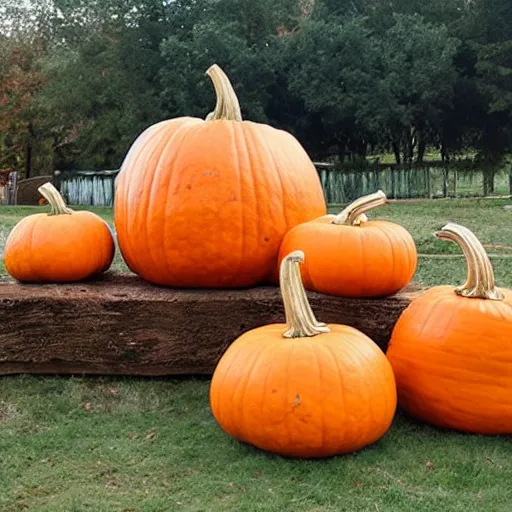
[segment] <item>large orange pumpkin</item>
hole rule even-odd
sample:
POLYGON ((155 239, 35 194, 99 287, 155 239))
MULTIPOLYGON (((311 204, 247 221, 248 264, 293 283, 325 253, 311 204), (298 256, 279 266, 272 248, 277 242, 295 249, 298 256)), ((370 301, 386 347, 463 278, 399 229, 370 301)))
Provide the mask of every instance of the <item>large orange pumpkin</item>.
POLYGON ((228 434, 262 449, 287 456, 315 458, 355 451, 379 439, 389 429, 396 407, 396 391, 393 373, 385 355, 371 339, 354 328, 335 324, 327 325, 317 321, 310 307, 300 277, 299 263, 304 260, 304 254, 297 250, 284 258, 281 266, 280 279, 287 324, 268 325, 246 332, 231 345, 220 360, 212 378, 210 393, 210 404, 215 419, 228 434))
POLYGON ((471 231, 451 222, 436 234, 440 239, 453 241, 459 244, 467 259, 468 275, 466 283, 461 287, 441 286, 432 288, 413 301, 400 317, 394 329, 387 354, 395 372, 400 406, 410 414, 425 422, 438 426, 482 434, 512 434, 512 291, 496 288, 491 264, 482 245, 471 231))
POLYGON ((51 183, 46 183, 37 189, 50 205, 50 212, 30 215, 21 220, 11 231, 6 242, 4 257, 4 261, 7 272, 17 280, 27 282, 69 282, 81 280, 108 270, 112 262, 115 249, 113 238, 108 225, 96 214, 86 211, 75 211, 67 207, 62 197, 51 183))
POLYGON ((163 285, 186 287, 243 287, 257 284, 271 275, 277 263, 278 251, 284 234, 295 225, 326 213, 324 196, 315 167, 298 141, 288 133, 266 125, 242 120, 238 101, 229 81, 217 65, 208 70, 217 94, 217 107, 205 120, 187 117, 160 122, 142 133, 128 152, 117 179, 115 198, 115 222, 120 250, 130 269, 148 281, 163 285))
POLYGON ((388 221, 368 220, 364 212, 386 203, 387 199, 382 190, 373 194, 362 197, 350 204, 339 215, 326 215, 294 227, 284 237, 280 251, 279 262, 291 251, 302 250, 306 255, 305 263, 301 270, 306 289, 332 295, 354 297, 375 297, 393 294, 408 284, 416 271, 417 261, 417 253, 415 243, 406 229, 399 225, 388 221))

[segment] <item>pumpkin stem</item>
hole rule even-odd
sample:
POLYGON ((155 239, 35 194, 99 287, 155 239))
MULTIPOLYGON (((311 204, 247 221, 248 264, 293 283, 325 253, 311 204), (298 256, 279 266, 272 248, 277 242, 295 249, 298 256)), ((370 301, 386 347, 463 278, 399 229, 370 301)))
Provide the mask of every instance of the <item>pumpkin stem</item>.
POLYGON ((47 200, 50 206, 50 211, 47 215, 53 215, 70 214, 74 213, 72 209, 68 208, 64 200, 59 192, 52 183, 48 182, 38 188, 38 192, 47 200))
POLYGON ((435 233, 438 239, 452 241, 459 245, 465 255, 468 272, 467 280, 463 285, 456 288, 455 292, 459 295, 470 298, 478 298, 494 300, 503 300, 504 296, 500 290, 495 286, 495 280, 492 265, 483 246, 476 236, 467 228, 455 223, 447 223, 440 231, 435 233))
POLYGON ((376 192, 359 198, 351 203, 346 207, 333 219, 332 223, 339 225, 357 226, 360 225, 368 220, 367 216, 364 213, 369 210, 385 204, 388 202, 385 194, 382 190, 376 192))
POLYGON ((213 64, 206 72, 212 81, 216 92, 217 100, 215 110, 206 116, 206 120, 223 120, 242 121, 242 115, 238 99, 230 81, 227 76, 217 64, 213 64))
POLYGON ((286 256, 283 260, 280 267, 280 284, 288 330, 282 336, 286 338, 310 337, 331 331, 326 324, 317 321, 311 308, 305 292, 301 277, 299 265, 304 261, 304 253, 301 251, 294 251, 286 256))

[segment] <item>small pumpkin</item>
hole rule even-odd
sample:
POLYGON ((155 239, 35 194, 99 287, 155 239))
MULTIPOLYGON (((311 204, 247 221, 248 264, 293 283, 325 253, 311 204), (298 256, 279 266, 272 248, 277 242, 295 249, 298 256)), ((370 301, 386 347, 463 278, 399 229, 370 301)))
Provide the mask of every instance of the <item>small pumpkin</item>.
POLYGON ((30 215, 22 219, 11 231, 6 242, 4 254, 4 261, 7 272, 17 280, 25 282, 66 282, 79 281, 108 270, 112 262, 115 249, 114 242, 108 225, 97 215, 88 211, 75 211, 67 207, 57 189, 50 183, 46 183, 37 189, 50 205, 50 212, 30 215))
POLYGON ((161 285, 186 287, 235 288, 255 285, 270 277, 277 264, 279 248, 285 233, 293 226, 327 213, 322 188, 315 167, 298 141, 289 133, 258 123, 243 121, 238 100, 229 80, 219 67, 214 65, 207 72, 213 82, 217 96, 217 107, 205 120, 185 117, 160 122, 143 132, 129 150, 116 181, 114 216, 120 250, 130 269, 146 280, 161 285))
POLYGON ((313 458, 330 456, 355 451, 378 440, 390 427, 396 408, 396 391, 393 373, 385 355, 373 341, 361 332, 349 326, 318 322, 311 309, 300 278, 299 263, 304 262, 304 253, 295 251, 283 258, 280 270, 280 282, 287 324, 268 325, 246 332, 229 347, 218 363, 211 382, 210 402, 213 415, 224 431, 241 441, 265 450, 288 456, 313 458))
POLYGON ((454 223, 449 223, 436 234, 438 238, 458 243, 466 257, 468 276, 465 284, 456 288, 449 286, 437 286, 423 293, 405 309, 394 328, 387 354, 396 375, 400 405, 405 411, 424 422, 443 427, 481 434, 512 434, 512 291, 496 288, 492 266, 483 246, 469 229, 454 223))
POLYGON ((301 270, 303 282, 306 289, 331 295, 353 297, 374 297, 390 295, 396 292, 408 284, 416 271, 417 263, 417 253, 415 243, 407 230, 399 225, 388 221, 368 220, 364 212, 387 203, 386 195, 381 191, 377 192, 360 198, 350 204, 337 215, 326 215, 292 228, 284 237, 280 251, 280 262, 290 251, 301 250, 306 254, 305 263, 301 270))

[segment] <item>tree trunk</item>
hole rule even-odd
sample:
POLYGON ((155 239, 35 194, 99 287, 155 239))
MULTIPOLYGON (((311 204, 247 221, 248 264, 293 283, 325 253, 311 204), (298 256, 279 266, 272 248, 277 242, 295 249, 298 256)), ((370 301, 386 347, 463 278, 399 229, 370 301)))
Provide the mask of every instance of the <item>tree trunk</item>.
POLYGON ((33 132, 33 128, 32 123, 29 122, 28 129, 28 136, 25 143, 25 160, 24 164, 25 174, 25 179, 31 178, 32 174, 32 158, 33 150, 32 146, 33 132))
MULTIPOLYGON (((242 290, 179 290, 153 286, 132 275, 107 275, 102 280, 60 285, 22 285, 12 282, 0 283, 0 315, 2 322, 0 333, 0 374, 20 373, 142 375, 148 376, 190 374, 211 374, 224 351, 242 333, 266 324, 283 323, 285 317, 278 287, 260 287, 242 290)), ((308 293, 312 307, 318 319, 330 323, 341 323, 355 327, 371 337, 382 349, 386 348, 394 325, 400 314, 419 293, 417 288, 411 286, 392 297, 377 299, 352 299, 308 293)))
POLYGON ((449 162, 449 155, 444 141, 445 140, 441 141, 440 150, 441 154, 441 158, 443 162, 449 162))
POLYGON ((401 151, 400 145, 398 141, 394 140, 392 143, 392 147, 395 158, 396 163, 397 165, 401 165, 401 155, 400 151, 401 151))
POLYGON ((412 164, 414 157, 414 149, 416 144, 415 139, 416 133, 416 129, 412 128, 409 128, 406 134, 406 142, 404 150, 404 162, 410 165, 412 164))
POLYGON ((342 165, 347 159, 350 161, 350 153, 349 149, 347 145, 347 138, 341 132, 335 138, 339 161, 342 165))
POLYGON ((489 169, 483 169, 484 196, 487 196, 493 193, 494 193, 494 181, 495 173, 493 170, 489 169))
POLYGON ((426 141, 421 131, 418 131, 418 146, 417 161, 418 165, 422 165, 424 160, 424 156, 426 149, 426 141))

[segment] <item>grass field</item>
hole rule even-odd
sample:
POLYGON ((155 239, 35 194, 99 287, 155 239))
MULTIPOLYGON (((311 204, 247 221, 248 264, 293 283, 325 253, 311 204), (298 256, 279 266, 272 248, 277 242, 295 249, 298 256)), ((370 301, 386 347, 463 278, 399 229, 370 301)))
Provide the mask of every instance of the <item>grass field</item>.
MULTIPOLYGON (((439 430, 415 422, 398 413, 390 431, 380 442, 356 454, 319 461, 294 461, 266 454, 228 439, 212 419, 208 404, 208 380, 188 379, 53 378, 20 376, 0 378, 0 511, 115 512, 225 511, 392 512, 510 511, 512 507, 512 445, 509 438, 474 436, 439 430)), ((499 285, 512 287, 512 211, 503 208, 509 200, 464 200, 393 204, 381 209, 378 216, 402 223, 414 236, 420 256, 416 280, 425 285, 463 282, 466 268, 455 245, 434 239, 432 233, 449 221, 459 222, 472 229, 489 248, 499 285)), ((37 211, 30 208, 0 209, 0 253, 10 228, 25 214, 37 211)), ((111 211, 97 210, 111 223, 111 211)), ((118 256, 114 267, 125 268, 118 256)))

